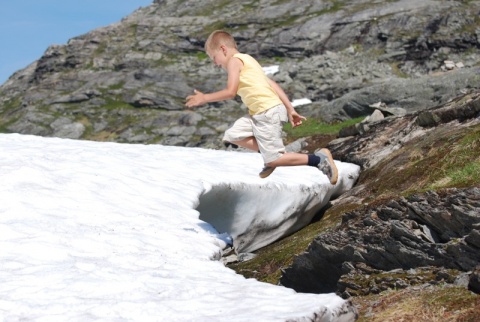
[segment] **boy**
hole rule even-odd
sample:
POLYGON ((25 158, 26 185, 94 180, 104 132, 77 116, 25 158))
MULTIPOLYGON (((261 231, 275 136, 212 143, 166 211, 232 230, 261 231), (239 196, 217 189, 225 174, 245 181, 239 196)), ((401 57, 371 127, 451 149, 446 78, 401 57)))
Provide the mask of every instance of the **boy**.
POLYGON ((237 120, 225 133, 223 140, 245 148, 260 152, 264 160, 265 166, 259 174, 261 178, 267 178, 278 166, 290 166, 307 165, 319 168, 329 179, 332 184, 336 184, 338 177, 338 172, 329 149, 322 149, 314 154, 286 153, 282 138, 282 125, 289 120, 293 127, 301 125, 306 118, 296 112, 287 96, 277 83, 267 77, 259 64, 252 56, 238 52, 235 40, 228 32, 217 30, 210 35, 205 44, 205 50, 216 66, 222 67, 228 74, 227 88, 208 94, 195 90, 193 95, 187 96, 186 107, 191 108, 211 102, 232 99, 238 94, 249 110, 249 114, 237 120))

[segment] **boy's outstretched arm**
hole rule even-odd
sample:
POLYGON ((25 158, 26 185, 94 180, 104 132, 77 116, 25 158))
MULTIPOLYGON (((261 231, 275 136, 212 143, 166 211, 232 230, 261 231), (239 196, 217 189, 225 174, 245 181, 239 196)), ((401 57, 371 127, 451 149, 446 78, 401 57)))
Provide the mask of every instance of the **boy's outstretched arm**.
POLYGON ((281 87, 274 81, 270 79, 268 79, 268 80, 270 84, 277 94, 282 102, 285 106, 286 107, 290 123, 291 123, 292 127, 295 127, 301 125, 303 120, 306 120, 306 118, 296 112, 288 97, 281 87))
POLYGON ((203 93, 197 90, 194 90, 194 94, 187 96, 185 105, 189 108, 199 106, 211 102, 221 101, 234 98, 236 95, 238 89, 240 77, 240 72, 243 65, 240 59, 236 58, 231 58, 227 66, 228 79, 226 88, 222 90, 212 93, 203 93))

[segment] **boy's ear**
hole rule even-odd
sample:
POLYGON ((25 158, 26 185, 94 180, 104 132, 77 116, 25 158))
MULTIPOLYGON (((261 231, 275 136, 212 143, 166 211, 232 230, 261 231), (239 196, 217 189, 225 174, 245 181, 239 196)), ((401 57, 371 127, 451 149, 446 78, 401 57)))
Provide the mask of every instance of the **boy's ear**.
POLYGON ((221 45, 220 48, 225 56, 226 56, 228 51, 228 47, 224 45, 221 45))

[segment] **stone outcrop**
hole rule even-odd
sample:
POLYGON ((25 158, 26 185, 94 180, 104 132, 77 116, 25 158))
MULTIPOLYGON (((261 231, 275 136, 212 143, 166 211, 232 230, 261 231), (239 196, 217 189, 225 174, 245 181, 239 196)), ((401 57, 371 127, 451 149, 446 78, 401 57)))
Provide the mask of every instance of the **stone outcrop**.
MULTIPOLYGON (((346 213, 343 218, 341 227, 335 232, 321 235, 313 241, 306 253, 297 257, 291 267, 286 269, 281 279, 282 284, 303 292, 356 292, 360 287, 345 281, 338 282, 342 276, 355 271, 357 276, 395 270, 410 270, 412 283, 415 275, 422 275, 414 269, 430 266, 466 271, 473 271, 480 261, 480 188, 475 188, 447 190, 441 193, 430 192, 390 201, 383 205, 346 213)), ((370 285, 368 291, 363 290, 364 294, 379 292, 386 289, 375 285, 370 285)), ((434 277, 435 280, 446 279, 454 280, 455 276, 443 273, 443 277, 434 277)), ((474 277, 471 285, 476 285, 474 277)), ((396 286, 390 282, 389 287, 396 286)), ((441 272, 437 269, 436 276, 441 272)))
POLYGON ((408 114, 404 116, 397 116, 381 110, 371 106, 369 108, 387 117, 380 117, 362 122, 351 127, 343 129, 339 134, 339 138, 330 142, 329 147, 340 160, 361 165, 364 170, 373 167, 409 142, 424 136, 436 128, 440 131, 451 131, 455 128, 471 125, 468 121, 476 122, 480 114, 480 92, 473 93, 459 96, 442 105, 408 114))

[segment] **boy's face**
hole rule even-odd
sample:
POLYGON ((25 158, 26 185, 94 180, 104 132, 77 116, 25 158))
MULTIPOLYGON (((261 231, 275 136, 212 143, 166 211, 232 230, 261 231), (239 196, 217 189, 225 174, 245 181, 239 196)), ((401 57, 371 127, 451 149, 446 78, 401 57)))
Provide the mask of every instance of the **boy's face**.
POLYGON ((226 69, 226 65, 227 61, 226 60, 226 56, 223 48, 221 47, 217 49, 211 49, 207 50, 207 54, 216 66, 223 67, 221 68, 226 69))

